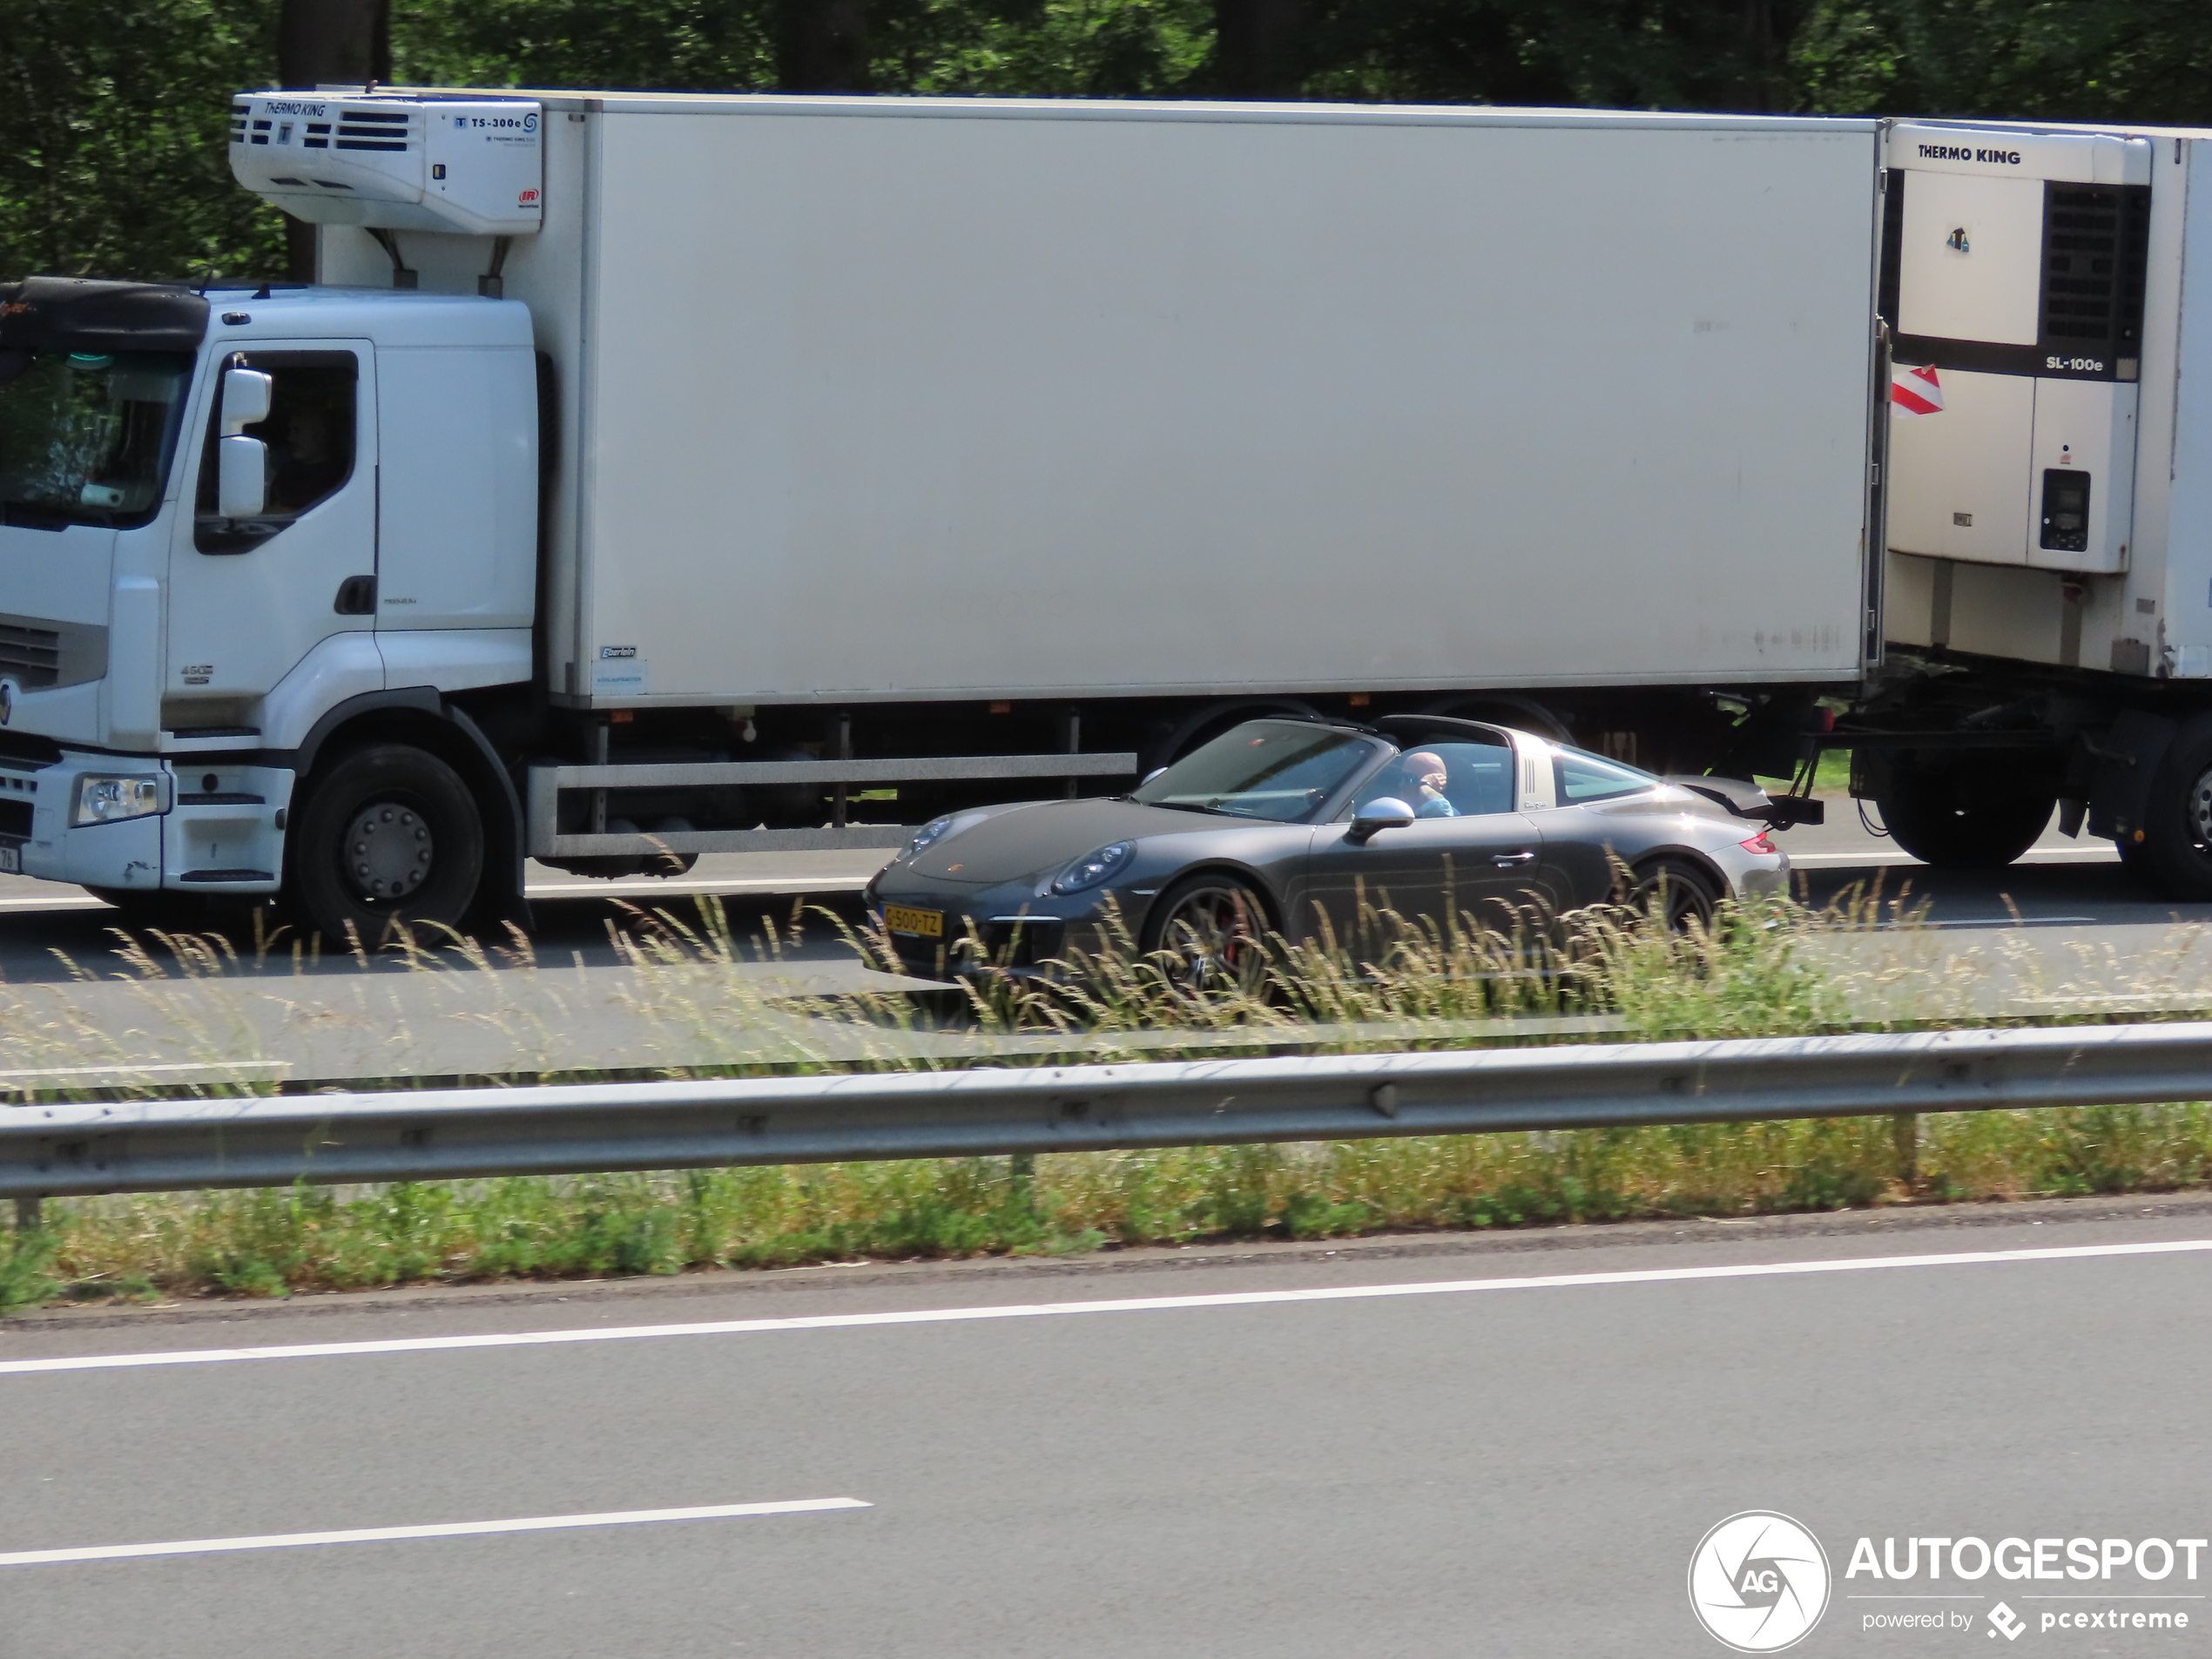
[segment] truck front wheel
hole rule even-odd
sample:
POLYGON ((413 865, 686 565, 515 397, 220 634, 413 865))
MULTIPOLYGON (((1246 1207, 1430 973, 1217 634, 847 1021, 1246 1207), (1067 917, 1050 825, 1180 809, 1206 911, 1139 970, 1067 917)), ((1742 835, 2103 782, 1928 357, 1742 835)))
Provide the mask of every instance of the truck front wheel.
POLYGON ((481 815, 462 777, 441 759, 410 745, 387 742, 347 752, 307 787, 305 806, 297 813, 289 887, 302 923, 335 947, 347 941, 349 929, 366 946, 385 943, 396 927, 457 927, 475 900, 484 867, 484 834, 481 815))
POLYGON ((1897 755, 1885 786, 1876 797, 1885 826, 1898 847, 1927 865, 1947 868, 1997 869, 2010 865, 2040 837, 2056 806, 2056 789, 2033 770, 2017 766, 2011 754, 1939 753, 1897 755))

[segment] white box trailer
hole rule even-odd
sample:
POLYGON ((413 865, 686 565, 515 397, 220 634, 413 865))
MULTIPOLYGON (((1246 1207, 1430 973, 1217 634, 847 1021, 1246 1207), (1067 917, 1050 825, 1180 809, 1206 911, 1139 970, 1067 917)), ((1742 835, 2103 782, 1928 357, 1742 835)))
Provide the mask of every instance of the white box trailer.
MULTIPOLYGON (((548 604, 554 696, 584 706, 1042 698, 1856 680, 1863 655, 1865 482, 1878 138, 1873 123, 1489 111, 545 94, 545 229, 508 253, 503 292, 529 306, 565 400, 548 604)), ((484 239, 394 233, 423 287, 470 293, 492 257, 484 239)), ((322 280, 343 286, 388 281, 389 256, 362 231, 324 233, 322 280)))
MULTIPOLYGON (((0 298, 0 341, 48 377, 84 375, 146 442, 71 479, 30 478, 0 535, 0 608, 48 657, 0 666, 12 752, 39 793, 21 867, 123 895, 290 894, 324 930, 459 916, 535 856, 601 873, 732 847, 892 844, 938 806, 1132 774, 1255 712, 1454 711, 1587 731, 1618 754, 1699 765, 1794 721, 1817 691, 1852 690, 1871 651, 1869 439, 1880 373, 1873 320, 1880 123, 1478 110, 346 90, 240 94, 229 151, 241 181, 320 229, 318 285, 203 291, 36 280, 0 298), (42 537, 84 543, 64 577, 42 537), (100 799, 98 822, 44 803, 100 799)), ((75 402, 18 398, 62 455, 75 402)))

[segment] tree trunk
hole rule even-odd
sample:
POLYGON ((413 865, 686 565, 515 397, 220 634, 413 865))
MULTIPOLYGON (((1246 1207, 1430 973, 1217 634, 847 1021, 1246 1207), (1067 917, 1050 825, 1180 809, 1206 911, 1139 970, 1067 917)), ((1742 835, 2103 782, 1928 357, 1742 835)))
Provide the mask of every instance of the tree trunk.
POLYGON ((1774 111, 1781 102, 1784 46, 1783 38, 1790 20, 1777 17, 1777 0, 1742 0, 1739 20, 1739 47, 1743 65, 1743 76, 1735 90, 1734 106, 1743 112, 1765 112, 1774 111))
POLYGON ((1216 0, 1214 10, 1217 31, 1217 78, 1221 96, 1235 99, 1286 100, 1299 97, 1301 79, 1298 50, 1305 18, 1303 0, 1216 0))
MULTIPOLYGON (((389 0, 283 0, 278 31, 279 80, 287 89, 310 90, 320 84, 365 85, 390 79, 389 0)), ((314 233, 311 226, 287 216, 287 273, 293 281, 312 282, 314 279, 314 233)))
POLYGON ((792 92, 863 92, 870 91, 867 0, 779 0, 774 11, 776 73, 778 90, 792 92))

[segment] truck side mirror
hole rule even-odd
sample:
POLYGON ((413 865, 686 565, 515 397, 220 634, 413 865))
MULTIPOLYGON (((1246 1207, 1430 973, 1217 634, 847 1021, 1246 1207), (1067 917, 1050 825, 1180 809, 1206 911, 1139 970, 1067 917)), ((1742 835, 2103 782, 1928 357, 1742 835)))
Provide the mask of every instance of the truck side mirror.
MULTIPOLYGON (((261 440, 241 435, 228 435, 219 438, 218 452, 218 514, 227 519, 259 517, 266 510, 266 446, 261 440)), ((229 419, 226 396, 226 423, 229 419)))
POLYGON ((273 406, 273 380, 270 374, 248 368, 234 368, 224 372, 221 390, 221 435, 226 438, 241 433, 245 427, 266 420, 273 406))
POLYGON ((1396 798, 1384 797, 1369 802, 1352 820, 1346 832, 1346 843, 1363 846, 1383 829, 1409 827, 1415 820, 1412 806, 1396 798))

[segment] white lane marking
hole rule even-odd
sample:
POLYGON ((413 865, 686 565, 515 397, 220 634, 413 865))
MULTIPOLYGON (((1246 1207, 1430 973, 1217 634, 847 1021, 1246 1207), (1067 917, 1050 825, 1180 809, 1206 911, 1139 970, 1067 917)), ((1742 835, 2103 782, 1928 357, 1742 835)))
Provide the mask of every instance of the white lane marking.
POLYGON ((279 1548, 308 1546, 464 1536, 873 1507, 872 1503, 851 1498, 835 1498, 398 1527, 0 1553, 0 1567, 279 1548))
POLYGON ((873 875, 840 875, 816 877, 743 878, 674 885, 665 883, 624 885, 604 881, 575 883, 529 883, 526 889, 527 896, 681 897, 736 895, 751 892, 800 895, 818 892, 860 891, 873 879, 873 875))
POLYGON ((1983 927, 2027 927, 2061 924, 2093 924, 2097 919, 2088 916, 2025 914, 1986 918, 1927 921, 1916 925, 1936 930, 1983 927))
POLYGON ((2212 1239, 2202 1239, 1584 1273, 907 1311, 504 1333, 165 1352, 0 1361, 0 1375, 616 1341, 637 1339, 963 1322, 1040 1317, 1279 1305, 1524 1290, 1671 1283, 1929 1267, 2101 1258, 2212 1251, 2212 1239))

